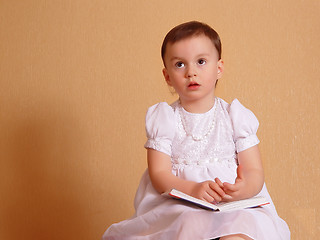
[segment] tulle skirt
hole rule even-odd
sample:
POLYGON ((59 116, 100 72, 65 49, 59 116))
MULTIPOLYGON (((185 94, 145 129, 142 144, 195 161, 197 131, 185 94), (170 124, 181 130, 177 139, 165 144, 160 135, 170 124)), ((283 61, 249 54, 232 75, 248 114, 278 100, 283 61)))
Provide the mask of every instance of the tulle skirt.
MULTIPOLYGON (((278 215, 265 185, 259 194, 265 196, 270 202, 270 204, 262 207, 238 210, 227 212, 218 212, 202 209, 192 204, 169 198, 160 195, 153 187, 147 170, 143 175, 135 197, 135 213, 131 218, 112 225, 107 229, 103 236, 103 240, 162 240, 175 239, 179 240, 198 239, 212 239, 234 234, 243 234, 253 239, 264 240, 290 240, 290 232, 286 223, 278 215)), ((236 165, 234 166, 220 166, 219 168, 195 167, 180 168, 178 167, 174 168, 173 173, 182 178, 199 182, 209 179, 213 179, 213 176, 218 176, 223 181, 234 182, 236 175, 236 165), (219 170, 209 170, 211 169, 220 169, 219 170)))

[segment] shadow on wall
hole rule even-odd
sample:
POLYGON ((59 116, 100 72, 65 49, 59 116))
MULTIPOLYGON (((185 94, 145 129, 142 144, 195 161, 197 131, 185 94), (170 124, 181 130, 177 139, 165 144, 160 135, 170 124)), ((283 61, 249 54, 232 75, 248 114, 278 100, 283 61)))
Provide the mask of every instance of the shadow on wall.
POLYGON ((54 112, 51 107, 47 107, 38 109, 27 117, 22 114, 18 117, 14 117, 6 130, 8 137, 6 145, 6 156, 4 169, 7 177, 4 184, 5 190, 2 213, 1 234, 5 239, 10 240, 22 239, 27 240, 44 239, 48 240, 59 239, 91 239, 86 229, 89 224, 83 211, 86 206, 91 205, 82 197, 89 188, 85 184, 85 168, 78 165, 83 159, 82 153, 77 146, 86 139, 81 134, 77 125, 77 121, 58 111, 54 112))

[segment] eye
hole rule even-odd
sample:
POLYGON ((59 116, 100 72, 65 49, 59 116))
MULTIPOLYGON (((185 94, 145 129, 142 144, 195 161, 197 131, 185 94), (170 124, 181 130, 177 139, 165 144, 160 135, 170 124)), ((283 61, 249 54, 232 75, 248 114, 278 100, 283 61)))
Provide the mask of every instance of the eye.
POLYGON ((206 60, 204 59, 199 59, 198 62, 199 65, 205 65, 206 64, 206 60))
POLYGON ((186 65, 182 62, 178 62, 174 65, 178 68, 181 68, 185 66, 186 65))

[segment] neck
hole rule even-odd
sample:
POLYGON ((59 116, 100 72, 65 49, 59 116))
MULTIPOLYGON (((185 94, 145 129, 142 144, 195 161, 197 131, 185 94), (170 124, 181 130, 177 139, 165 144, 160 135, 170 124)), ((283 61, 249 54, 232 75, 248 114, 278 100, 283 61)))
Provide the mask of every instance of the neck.
POLYGON ((187 111, 191 113, 204 113, 210 110, 214 105, 215 101, 215 96, 207 101, 193 101, 181 100, 180 98, 180 103, 183 108, 187 111))

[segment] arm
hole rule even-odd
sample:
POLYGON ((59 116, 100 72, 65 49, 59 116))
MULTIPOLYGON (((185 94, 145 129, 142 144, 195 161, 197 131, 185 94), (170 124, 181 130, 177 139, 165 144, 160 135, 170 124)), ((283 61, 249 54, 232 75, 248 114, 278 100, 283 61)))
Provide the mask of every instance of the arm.
POLYGON ((210 202, 217 201, 221 201, 225 194, 221 187, 222 183, 217 179, 217 183, 213 181, 207 181, 199 183, 182 179, 172 174, 172 168, 170 156, 161 152, 152 149, 148 149, 147 151, 148 167, 149 175, 152 183, 154 187, 160 194, 169 191, 174 188, 187 194, 197 198, 203 200, 210 202))
POLYGON ((224 188, 223 188, 226 194, 231 196, 231 198, 224 198, 224 200, 231 201, 249 198, 254 196, 260 192, 263 186, 264 182, 264 173, 258 145, 256 145, 239 153, 238 154, 238 159, 239 165, 237 171, 237 177, 234 184, 227 183, 223 183, 224 188))

